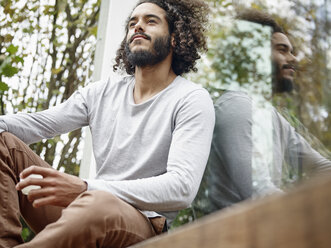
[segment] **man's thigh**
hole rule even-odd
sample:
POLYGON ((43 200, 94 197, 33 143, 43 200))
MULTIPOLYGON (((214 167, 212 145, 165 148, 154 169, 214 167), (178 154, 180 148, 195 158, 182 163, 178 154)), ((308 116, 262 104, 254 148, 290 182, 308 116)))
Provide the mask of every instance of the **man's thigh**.
POLYGON ((11 180, 8 179, 11 185, 6 185, 11 187, 13 192, 11 195, 13 195, 6 204, 13 205, 12 208, 16 208, 15 198, 18 196, 19 209, 22 216, 30 227, 36 232, 40 232, 45 226, 57 220, 60 216, 62 208, 53 206, 47 206, 38 208, 34 208, 25 195, 20 190, 17 195, 15 188, 15 185, 18 181, 20 172, 32 165, 35 165, 43 167, 50 168, 52 167, 31 150, 29 146, 15 136, 7 132, 0 133, 0 139, 1 158, 7 165, 10 172, 8 176, 11 180))
POLYGON ((74 214, 79 214, 87 218, 86 223, 91 226, 89 231, 95 235, 95 239, 100 240, 99 247, 126 247, 157 235, 150 221, 147 217, 134 207, 110 193, 103 191, 89 191, 82 194, 66 209, 63 212, 63 217, 74 214), (80 211, 76 208, 85 208, 80 211), (99 235, 105 230, 104 234, 99 235), (95 213, 91 215, 92 211, 95 213))
POLYGON ((156 235, 153 227, 148 218, 135 208, 129 204, 121 200, 115 196, 105 191, 88 191, 83 193, 72 202, 67 208, 63 209, 61 217, 53 224, 49 225, 42 231, 30 242, 19 247, 29 248, 36 247, 46 247, 50 248, 63 247, 98 247, 117 248, 126 247, 147 239, 156 235))

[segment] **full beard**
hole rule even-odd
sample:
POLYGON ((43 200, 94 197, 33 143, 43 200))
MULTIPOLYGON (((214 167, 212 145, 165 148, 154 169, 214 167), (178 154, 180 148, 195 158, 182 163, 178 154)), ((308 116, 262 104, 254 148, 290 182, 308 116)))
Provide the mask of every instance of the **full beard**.
POLYGON ((280 76, 281 74, 281 70, 277 64, 275 63, 273 63, 272 70, 272 89, 273 93, 286 93, 284 92, 291 93, 293 90, 293 80, 291 79, 280 76))
POLYGON ((282 79, 277 80, 277 85, 275 85, 274 90, 275 93, 283 93, 287 92, 289 93, 293 91, 293 81, 290 79, 284 78, 280 78, 282 79))
POLYGON ((139 67, 152 66, 157 64, 164 60, 169 54, 171 49, 171 39, 170 35, 167 35, 163 37, 158 37, 156 38, 152 48, 152 51, 148 50, 140 50, 133 52, 130 50, 128 42, 125 46, 125 51, 128 62, 134 67, 136 66, 139 67))

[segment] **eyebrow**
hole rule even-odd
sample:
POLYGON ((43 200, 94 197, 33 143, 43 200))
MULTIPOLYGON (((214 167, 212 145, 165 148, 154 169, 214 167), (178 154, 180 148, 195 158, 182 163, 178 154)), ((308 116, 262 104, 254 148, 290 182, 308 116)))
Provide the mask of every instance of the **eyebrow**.
MULTIPOLYGON (((160 17, 156 15, 152 14, 151 14, 144 15, 144 18, 155 18, 159 20, 160 21, 162 21, 160 17)), ((130 18, 129 21, 130 22, 138 19, 138 17, 134 16, 130 18)))
POLYGON ((294 49, 293 46, 291 50, 290 46, 287 46, 289 45, 282 43, 278 43, 280 44, 275 44, 275 47, 283 47, 287 49, 292 53, 294 50, 294 49))

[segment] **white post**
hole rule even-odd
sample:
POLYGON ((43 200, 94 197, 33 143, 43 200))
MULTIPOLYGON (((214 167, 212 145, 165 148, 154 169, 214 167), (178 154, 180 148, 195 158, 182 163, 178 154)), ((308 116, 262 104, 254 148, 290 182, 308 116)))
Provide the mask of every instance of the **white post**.
MULTIPOLYGON (((108 77, 114 80, 120 76, 113 73, 112 68, 113 62, 115 58, 117 49, 118 49, 125 34, 125 22, 138 0, 102 0, 101 4, 100 15, 98 23, 98 28, 97 41, 94 64, 93 81, 104 80, 108 77)), ((92 136, 89 128, 84 128, 85 135, 83 155, 79 176, 86 179, 95 177, 96 172, 96 165, 92 148, 92 136)))

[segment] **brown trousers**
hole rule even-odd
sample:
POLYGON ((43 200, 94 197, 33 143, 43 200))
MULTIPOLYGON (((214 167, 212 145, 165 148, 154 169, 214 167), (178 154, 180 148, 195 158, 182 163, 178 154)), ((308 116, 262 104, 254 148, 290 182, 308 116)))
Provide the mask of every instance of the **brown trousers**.
POLYGON ((19 180, 19 173, 31 165, 36 165, 46 167, 51 167, 32 151, 27 145, 10 133, 5 132, 0 134, 0 248, 7 248, 11 247, 24 248, 32 247, 45 248, 62 248, 66 247, 70 248, 81 247, 89 248, 96 247, 105 247, 109 248, 114 247, 126 247, 161 233, 165 222, 165 218, 159 218, 149 219, 136 209, 130 205, 109 193, 101 191, 88 191, 83 193, 78 197, 66 208, 51 206, 47 206, 38 208, 34 208, 25 195, 15 189, 15 185, 19 180), (20 217, 21 215, 27 223, 36 234, 35 238, 31 241, 27 243, 22 243, 20 217))

